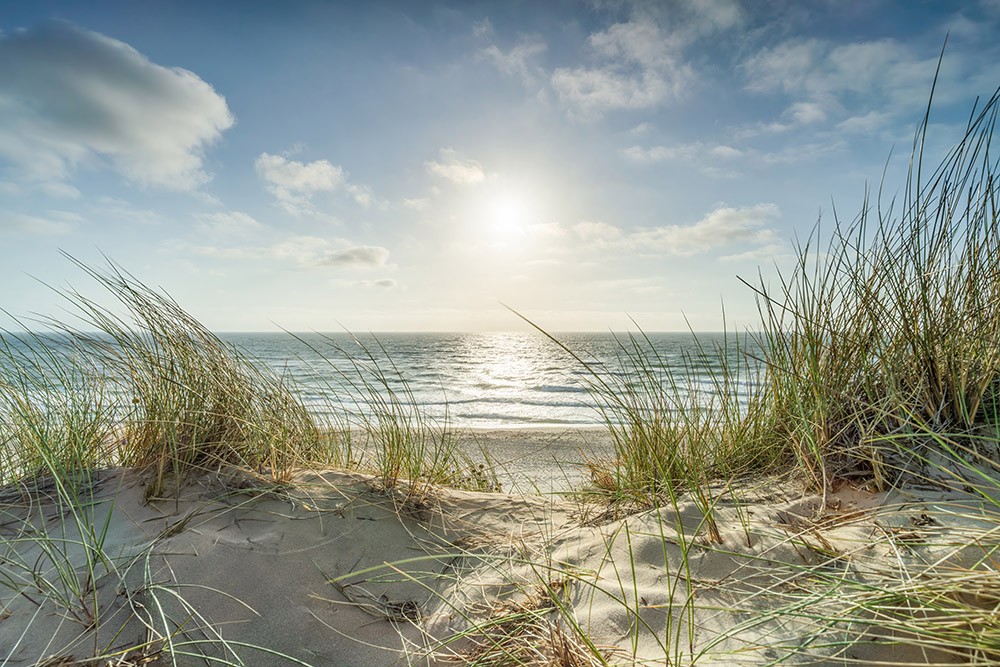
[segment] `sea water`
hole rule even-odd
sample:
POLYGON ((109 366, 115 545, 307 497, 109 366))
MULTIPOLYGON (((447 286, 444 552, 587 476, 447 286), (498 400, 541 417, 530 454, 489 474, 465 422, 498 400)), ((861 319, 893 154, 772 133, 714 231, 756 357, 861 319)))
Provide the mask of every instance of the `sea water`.
POLYGON ((354 336, 348 334, 228 333, 219 336, 249 357, 282 376, 310 409, 320 413, 344 408, 365 413, 371 397, 366 385, 381 392, 394 391, 405 401, 418 405, 425 414, 437 420, 447 419, 453 426, 480 428, 586 426, 603 423, 592 387, 602 381, 619 382, 633 374, 637 351, 657 382, 674 383, 693 395, 711 395, 725 363, 738 367, 744 358, 735 336, 713 333, 654 333, 633 336, 607 333, 564 333, 556 336, 562 347, 540 333, 530 332, 490 333, 391 333, 354 336))

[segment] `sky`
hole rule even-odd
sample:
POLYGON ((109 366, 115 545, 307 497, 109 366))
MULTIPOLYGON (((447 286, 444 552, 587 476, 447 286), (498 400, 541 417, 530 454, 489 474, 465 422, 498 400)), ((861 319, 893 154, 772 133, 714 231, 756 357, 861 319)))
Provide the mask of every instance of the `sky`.
POLYGON ((940 52, 949 35, 930 119, 930 155, 939 155, 959 139, 977 96, 989 96, 1000 83, 1000 1, 779 0, 463 2, 209 2, 28 2, 0 0, 0 307, 12 316, 58 315, 65 306, 56 291, 70 287, 97 297, 101 292, 64 254, 98 268, 112 260, 149 286, 164 290, 204 324, 217 331, 507 331, 526 327, 507 306, 552 331, 623 329, 637 324, 647 331, 753 326, 756 311, 752 292, 742 282, 789 271, 797 239, 860 213, 867 188, 877 188, 885 172, 884 197, 901 194, 916 126, 925 112, 940 52))

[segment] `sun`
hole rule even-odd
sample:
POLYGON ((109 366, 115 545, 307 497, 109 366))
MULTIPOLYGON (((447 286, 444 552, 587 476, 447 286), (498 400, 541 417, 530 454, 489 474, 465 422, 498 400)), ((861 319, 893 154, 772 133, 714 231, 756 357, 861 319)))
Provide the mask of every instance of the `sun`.
POLYGON ((486 221, 490 234, 496 241, 505 244, 514 243, 525 236, 533 217, 533 209, 530 201, 524 194, 513 192, 503 192, 495 195, 487 201, 485 209, 486 221))

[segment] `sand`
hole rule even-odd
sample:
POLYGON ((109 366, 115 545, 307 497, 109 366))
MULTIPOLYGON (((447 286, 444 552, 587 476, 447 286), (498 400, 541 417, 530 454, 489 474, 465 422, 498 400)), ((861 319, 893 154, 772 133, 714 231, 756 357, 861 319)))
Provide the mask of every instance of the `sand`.
MULTIPOLYGON (((315 665, 372 667, 394 665, 517 664, 598 665, 595 653, 613 664, 767 665, 783 659, 792 664, 953 664, 968 658, 914 642, 892 618, 877 619, 858 607, 880 590, 914 581, 944 581, 961 566, 985 571, 964 602, 988 615, 997 610, 996 571, 990 550, 998 546, 996 505, 977 493, 928 489, 878 493, 844 483, 824 496, 805 493, 787 480, 759 480, 752 485, 712 490, 710 522, 697 501, 686 497, 667 507, 619 517, 559 495, 486 494, 425 487, 384 489, 370 476, 334 471, 300 471, 285 485, 271 485, 247 472, 227 470, 188 479, 175 497, 148 498, 141 473, 108 469, 78 483, 85 521, 57 502, 52 480, 0 492, 0 665, 70 665, 101 654, 109 665, 176 664, 315 665), (86 546, 101 542, 102 556, 86 546)), ((508 467, 520 477, 593 441, 593 434, 488 432, 479 441, 510 448, 508 467)))
POLYGON ((480 459, 483 451, 488 452, 491 461, 498 470, 502 490, 513 493, 553 493, 578 488, 588 480, 589 474, 584 461, 611 458, 613 449, 611 438, 605 427, 593 427, 497 428, 468 428, 457 430, 456 435, 461 448, 473 459, 480 459))

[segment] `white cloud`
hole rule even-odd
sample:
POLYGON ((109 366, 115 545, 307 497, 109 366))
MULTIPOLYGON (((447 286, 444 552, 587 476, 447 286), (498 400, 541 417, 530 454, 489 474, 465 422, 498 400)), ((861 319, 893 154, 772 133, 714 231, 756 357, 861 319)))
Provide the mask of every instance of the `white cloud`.
POLYGON ((656 163, 671 160, 687 160, 691 161, 709 157, 727 160, 738 158, 744 155, 744 151, 725 145, 710 145, 700 142, 684 143, 671 146, 659 145, 644 147, 636 145, 623 150, 623 154, 628 158, 639 163, 656 163))
MULTIPOLYGON (((792 100, 777 122, 761 125, 756 132, 774 133, 787 131, 804 125, 828 122, 842 122, 844 117, 866 119, 853 123, 852 131, 862 131, 870 120, 898 113, 912 114, 926 104, 940 53, 935 48, 920 53, 911 45, 888 39, 838 44, 829 40, 811 39, 792 39, 757 52, 741 64, 748 91, 769 94, 782 93, 792 100)), ((981 63, 975 64, 958 49, 945 57, 935 99, 938 104, 951 103, 970 93, 977 93, 984 73, 981 63)), ((994 74, 1000 69, 994 66, 987 69, 994 74)))
POLYGON ((497 45, 492 44, 479 52, 478 58, 489 61, 500 71, 505 75, 519 78, 524 83, 530 86, 535 85, 544 78, 544 72, 537 62, 538 58, 547 51, 547 44, 542 38, 535 36, 523 38, 508 51, 504 52, 497 45))
POLYGON ((556 69, 552 76, 552 84, 561 99, 576 109, 583 118, 599 117, 609 110, 632 109, 647 109, 659 105, 671 91, 669 83, 653 71, 644 70, 636 74, 624 73, 611 67, 598 68, 556 69))
POLYGON ((825 121, 827 116, 826 112, 821 104, 814 102, 799 102, 790 106, 785 112, 796 124, 803 125, 816 123, 825 121))
POLYGON ((828 142, 797 143, 777 151, 760 153, 759 157, 764 164, 789 164, 810 161, 815 161, 831 154, 843 151, 847 145, 843 140, 833 140, 828 142))
POLYGON ((258 175, 266 184, 267 188, 284 206, 296 209, 309 206, 309 201, 313 195, 319 192, 336 190, 344 181, 343 169, 323 159, 307 163, 290 160, 281 156, 264 152, 255 161, 255 168, 258 175))
POLYGON ((957 14, 947 19, 941 27, 946 31, 949 36, 953 38, 970 39, 968 40, 979 39, 988 36, 994 28, 990 24, 990 22, 975 21, 962 14, 957 14))
POLYGON ((81 194, 79 190, 74 186, 62 182, 54 181, 47 181, 37 184, 38 189, 48 196, 57 198, 76 199, 80 198, 81 194))
POLYGON ((383 290, 391 290, 397 288, 399 284, 395 280, 388 278, 369 280, 354 280, 342 278, 334 278, 329 281, 329 284, 336 287, 357 288, 383 290))
POLYGON ((345 185, 346 190, 354 200, 358 204, 364 208, 371 206, 374 201, 374 195, 371 187, 364 185, 349 184, 345 185))
POLYGON ((746 16, 739 0, 699 0, 686 5, 692 14, 691 21, 692 27, 703 34, 722 31, 737 27, 744 23, 746 16))
POLYGON ((142 209, 138 208, 126 200, 105 196, 97 199, 97 204, 94 208, 94 217, 102 219, 112 217, 133 224, 139 224, 154 225, 163 222, 160 214, 150 209, 142 209))
POLYGON ((741 66, 748 78, 746 89, 755 92, 772 92, 780 90, 786 92, 795 92, 806 87, 809 73, 816 69, 829 45, 816 39, 799 39, 785 42, 762 50, 745 60, 741 66))
POLYGON ((639 249, 660 250, 678 255, 690 255, 704 253, 722 246, 750 242, 755 243, 774 242, 776 233, 766 226, 780 216, 779 208, 771 202, 743 208, 721 207, 717 208, 693 225, 667 225, 637 232, 633 236, 633 241, 639 249))
POLYGON ((735 258, 754 252, 767 252, 773 254, 775 248, 780 245, 776 230, 771 226, 780 215, 780 209, 774 203, 764 203, 740 208, 720 206, 692 225, 666 225, 628 230, 603 222, 581 222, 569 228, 577 241, 588 249, 601 251, 614 250, 645 255, 662 254, 685 256, 705 254, 724 247, 750 245, 754 247, 738 255, 730 255, 735 258))
POLYGON ((251 216, 241 211, 227 211, 207 214, 199 214, 195 217, 200 221, 199 228, 201 232, 221 236, 240 236, 249 232, 258 231, 263 228, 261 224, 251 216))
MULTIPOLYGON (((344 239, 329 239, 313 236, 300 235, 289 237, 272 245, 252 246, 217 246, 177 244, 177 248, 205 256, 232 259, 272 262, 276 261, 287 262, 302 268, 320 268, 329 267, 347 270, 367 270, 387 268, 390 254, 386 248, 379 246, 360 245, 344 239)), ((238 213, 235 217, 249 223, 238 213)))
POLYGON ((403 206, 411 210, 420 211, 425 210, 430 201, 426 198, 403 199, 403 206))
POLYGON ((785 133, 807 125, 825 122, 828 116, 828 111, 843 112, 842 106, 831 97, 827 96, 823 104, 816 102, 796 102, 785 109, 780 115, 778 120, 762 123, 740 130, 736 135, 744 138, 762 135, 773 135, 785 133))
POLYGON ((25 181, 19 182, 0 180, 0 193, 13 196, 29 194, 33 192, 38 192, 49 197, 67 199, 80 199, 81 193, 78 188, 67 183, 53 180, 33 181, 25 181))
POLYGON ((641 163, 654 163, 672 159, 679 156, 680 152, 675 148, 659 145, 648 147, 644 147, 637 145, 623 149, 623 154, 631 160, 641 163))
POLYGON ((605 31, 592 34, 589 39, 590 47, 600 64, 592 67, 557 68, 552 74, 551 83, 562 101, 583 118, 598 117, 611 110, 654 108, 679 95, 693 79, 691 68, 680 60, 679 42, 663 32, 656 23, 646 17, 625 23, 614 24, 605 31))
POLYGON ((583 221, 572 226, 572 230, 583 242, 591 244, 600 244, 617 243, 624 238, 624 234, 622 230, 617 227, 601 221, 583 221))
POLYGON ((630 278, 596 279, 588 282, 588 288, 616 295, 628 292, 634 294, 662 294, 666 292, 665 287, 661 284, 662 278, 658 277, 651 277, 647 278, 630 278))
POLYGON ((848 118, 837 124, 837 128, 849 133, 870 134, 887 126, 891 116, 888 112, 870 111, 866 113, 848 118))
POLYGON ((358 245, 342 239, 331 241, 318 237, 308 236, 295 236, 263 250, 263 254, 272 258, 291 261, 302 266, 323 266, 349 269, 354 268, 366 269, 383 268, 388 264, 389 252, 386 248, 379 246, 358 245))
POLYGON ((76 222, 81 220, 78 216, 72 215, 68 217, 60 215, 56 212, 50 212, 47 217, 9 212, 0 212, 0 233, 9 232, 24 234, 47 236, 56 236, 68 234, 73 231, 76 222))
POLYGON ((440 161, 425 161, 425 167, 430 173, 438 175, 458 184, 473 184, 485 180, 486 175, 480 163, 474 160, 464 158, 451 147, 439 149, 440 161))
POLYGON ((315 265, 321 256, 326 252, 330 245, 329 241, 320 237, 306 236, 294 236, 264 249, 264 254, 275 259, 291 261, 300 265, 315 265))
POLYGON ((478 21, 473 24, 473 36, 480 38, 490 37, 493 33, 493 25, 489 18, 485 18, 479 21, 478 21))
POLYGON ((63 182, 78 164, 107 162, 130 182, 183 190, 194 189, 211 178, 203 169, 202 153, 235 121, 224 99, 207 83, 188 70, 159 66, 123 42, 61 22, 49 22, 34 28, 0 35, 0 155, 14 164, 21 178, 31 182, 63 182))
POLYGON ((388 278, 382 278, 384 279, 356 281, 354 284, 357 286, 369 288, 388 289, 393 289, 397 287, 397 283, 395 280, 388 278))
POLYGON ((714 166, 702 166, 698 168, 700 172, 712 178, 719 179, 734 179, 742 176, 743 172, 731 169, 727 169, 714 166))
MULTIPOLYGON (((377 199, 371 186, 348 182, 348 175, 342 167, 327 160, 318 160, 311 162, 302 162, 288 159, 288 153, 281 155, 273 155, 265 152, 260 154, 255 163, 256 172, 284 209, 294 214, 317 213, 311 199, 317 194, 323 192, 344 191, 356 203, 364 208, 376 205, 382 208, 387 206, 386 202, 377 199)), ((299 151, 302 147, 296 147, 294 151, 299 151)))
POLYGON ((735 148, 727 145, 716 145, 710 149, 710 153, 714 156, 724 159, 733 159, 738 158, 744 155, 744 151, 735 148))
POLYGON ((611 25, 606 31, 594 33, 589 37, 590 46, 599 54, 609 59, 629 62, 652 68, 671 66, 674 62, 670 40, 653 21, 645 19, 611 25))
MULTIPOLYGON (((706 175, 719 178, 733 178, 741 174, 728 166, 724 167, 717 166, 720 161, 732 164, 736 160, 750 160, 768 165, 787 164, 816 160, 845 149, 847 145, 843 140, 833 139, 825 142, 796 143, 776 151, 760 151, 753 149, 738 149, 729 145, 719 144, 713 145, 700 142, 694 142, 669 146, 657 145, 646 147, 636 145, 622 150, 622 154, 628 159, 640 164, 653 164, 669 161, 681 161, 689 163, 706 175), (708 164, 714 160, 715 164, 708 164)), ((742 135, 749 136, 760 133, 755 130, 745 130, 742 135)), ((857 119, 857 124, 868 121, 875 122, 876 119, 857 119)), ((853 129, 853 123, 848 123, 844 129, 853 129)))
POLYGON ((794 256, 786 243, 771 243, 743 252, 719 257, 719 261, 730 263, 745 262, 758 263, 765 260, 770 260, 777 261, 789 258, 794 256))
POLYGON ((261 255, 258 249, 239 247, 225 247, 202 245, 191 245, 183 243, 175 243, 171 246, 184 254, 193 253, 200 256, 218 259, 237 260, 255 260, 260 259, 261 255))

